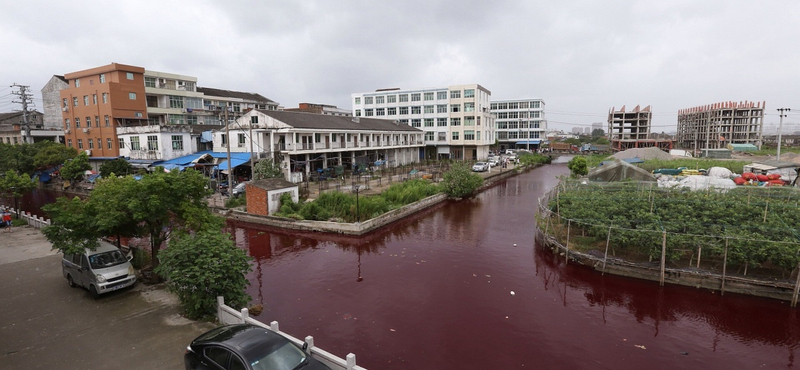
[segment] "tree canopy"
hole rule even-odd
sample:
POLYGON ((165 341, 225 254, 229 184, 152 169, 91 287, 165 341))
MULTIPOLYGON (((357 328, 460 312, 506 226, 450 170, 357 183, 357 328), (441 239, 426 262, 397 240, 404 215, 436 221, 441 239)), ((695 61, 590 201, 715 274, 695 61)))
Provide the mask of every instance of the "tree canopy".
POLYGON ((15 202, 15 207, 18 211, 19 206, 16 206, 18 199, 28 192, 36 188, 37 186, 37 178, 31 178, 28 174, 24 173, 21 174, 14 170, 9 170, 0 176, 0 193, 13 198, 15 202))
POLYGON ((118 158, 113 160, 105 162, 100 166, 99 171, 101 177, 106 178, 110 177, 112 173, 118 176, 124 176, 130 174, 134 172, 134 168, 128 161, 123 158, 118 158))
POLYGON ((479 175, 473 173, 468 165, 464 163, 456 163, 450 167, 452 168, 443 174, 443 180, 440 185, 445 193, 452 198, 462 198, 471 194, 483 184, 483 178, 479 175))
POLYGON ((253 178, 254 180, 270 178, 279 178, 283 177, 283 172, 279 164, 270 159, 266 159, 256 162, 256 163, 253 169, 253 178))
POLYGON ((41 143, 37 143, 38 149, 34 157, 33 165, 37 168, 44 168, 53 167, 64 164, 68 160, 72 159, 78 155, 77 149, 65 146, 61 144, 46 141, 41 143))
POLYGON ((73 181, 82 179, 86 171, 91 169, 89 162, 88 154, 82 152, 70 160, 64 163, 60 171, 62 178, 73 181))

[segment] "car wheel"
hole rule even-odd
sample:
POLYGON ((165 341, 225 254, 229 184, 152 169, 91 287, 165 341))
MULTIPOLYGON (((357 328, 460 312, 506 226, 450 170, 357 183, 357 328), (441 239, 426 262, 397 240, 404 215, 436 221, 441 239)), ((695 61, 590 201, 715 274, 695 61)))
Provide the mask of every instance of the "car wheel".
POLYGON ((68 275, 67 278, 67 280, 69 287, 74 288, 76 287, 76 285, 71 275, 68 275))
POLYGON ((97 299, 99 298, 99 294, 96 289, 94 285, 90 285, 90 287, 89 291, 92 298, 97 299))

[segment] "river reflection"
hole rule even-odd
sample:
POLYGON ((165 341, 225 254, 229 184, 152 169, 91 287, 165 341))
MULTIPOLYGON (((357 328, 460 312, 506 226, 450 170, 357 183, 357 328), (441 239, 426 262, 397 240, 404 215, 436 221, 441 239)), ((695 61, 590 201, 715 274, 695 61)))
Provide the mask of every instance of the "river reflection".
POLYGON ((723 297, 704 290, 673 286, 659 287, 657 283, 599 274, 583 266, 565 265, 562 259, 535 246, 534 219, 537 199, 569 171, 562 165, 551 165, 511 178, 466 201, 445 203, 360 238, 296 232, 244 224, 230 223, 237 245, 248 250, 255 260, 249 294, 266 308, 258 319, 266 322, 279 320, 282 329, 298 337, 313 335, 318 346, 343 357, 349 352, 357 353, 358 364, 370 369, 493 369, 516 368, 577 369, 768 368, 791 368, 799 341, 797 311, 778 301, 729 294, 723 297))

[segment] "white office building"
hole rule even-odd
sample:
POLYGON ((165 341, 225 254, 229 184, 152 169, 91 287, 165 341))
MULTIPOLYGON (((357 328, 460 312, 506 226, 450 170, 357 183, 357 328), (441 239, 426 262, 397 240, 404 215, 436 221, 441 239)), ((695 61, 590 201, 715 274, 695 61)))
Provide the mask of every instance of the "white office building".
POLYGON ((465 159, 469 160, 486 159, 491 145, 495 142, 495 134, 493 118, 489 109, 491 92, 479 84, 469 84, 435 88, 403 90, 399 89, 383 89, 373 92, 352 94, 353 113, 354 117, 362 117, 394 120, 399 124, 408 125, 423 131, 425 147, 420 149, 420 158, 431 159, 465 159))
POLYGON ((547 123, 545 119, 545 102, 540 99, 520 99, 516 100, 500 100, 491 102, 491 111, 495 120, 497 137, 501 151, 507 149, 537 149, 546 141, 547 123))

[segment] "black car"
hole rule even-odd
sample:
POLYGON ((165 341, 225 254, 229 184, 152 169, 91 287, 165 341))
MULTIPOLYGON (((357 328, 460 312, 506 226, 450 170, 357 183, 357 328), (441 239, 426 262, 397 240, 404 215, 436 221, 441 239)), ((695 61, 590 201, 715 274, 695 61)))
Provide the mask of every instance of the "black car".
POLYGON ((281 335, 267 329, 258 326, 245 324, 223 326, 213 329, 199 336, 187 347, 184 359, 185 369, 190 370, 200 369, 219 370, 287 370, 297 369, 310 370, 321 370, 330 368, 311 357, 305 350, 305 346, 301 348, 281 335))

